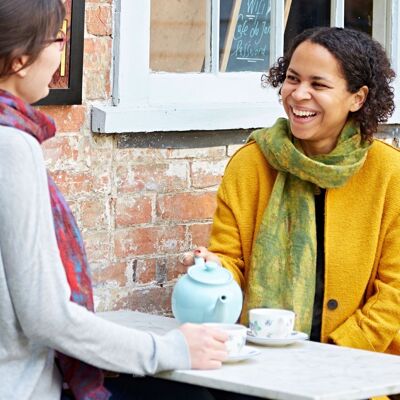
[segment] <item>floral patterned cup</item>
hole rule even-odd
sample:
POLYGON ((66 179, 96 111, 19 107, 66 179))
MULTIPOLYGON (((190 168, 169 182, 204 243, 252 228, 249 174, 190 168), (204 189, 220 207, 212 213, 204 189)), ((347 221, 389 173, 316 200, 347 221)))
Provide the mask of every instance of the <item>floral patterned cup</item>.
POLYGON ((293 311, 281 309, 258 308, 249 310, 249 327, 252 335, 259 338, 282 339, 289 337, 292 332, 293 332, 295 319, 295 314, 293 311))
POLYGON ((228 335, 228 339, 225 343, 227 348, 228 353, 228 357, 232 357, 240 355, 241 352, 245 344, 246 340, 247 332, 247 328, 243 325, 238 324, 222 323, 205 323, 204 325, 208 326, 225 331, 228 335))

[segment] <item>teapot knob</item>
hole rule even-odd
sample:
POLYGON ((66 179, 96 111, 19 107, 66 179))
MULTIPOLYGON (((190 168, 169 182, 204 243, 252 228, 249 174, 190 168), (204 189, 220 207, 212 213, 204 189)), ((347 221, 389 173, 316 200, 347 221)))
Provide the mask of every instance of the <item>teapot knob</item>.
POLYGON ((200 267, 204 267, 205 263, 205 261, 203 257, 199 256, 195 256, 194 259, 195 266, 200 267))
POLYGON ((199 256, 195 256, 194 259, 195 266, 198 267, 205 268, 206 271, 211 271, 219 267, 220 267, 218 263, 211 261, 205 262, 204 258, 199 256))
POLYGON ((212 261, 208 261, 210 262, 205 263, 205 266, 206 270, 210 271, 220 267, 218 263, 212 261))

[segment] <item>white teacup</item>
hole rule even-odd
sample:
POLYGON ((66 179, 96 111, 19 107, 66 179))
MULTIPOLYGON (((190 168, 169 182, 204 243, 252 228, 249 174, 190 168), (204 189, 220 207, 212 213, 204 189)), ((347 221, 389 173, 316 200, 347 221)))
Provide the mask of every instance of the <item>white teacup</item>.
POLYGON ((249 310, 249 325, 252 336, 260 338, 283 339, 289 337, 294 330, 295 314, 293 311, 281 309, 263 308, 258 308, 249 310))
POLYGON ((228 356, 232 357, 233 356, 238 356, 241 352, 244 346, 246 341, 247 331, 247 327, 243 325, 238 324, 224 323, 204 323, 204 325, 218 329, 223 331, 228 334, 228 338, 225 343, 228 351, 228 356))

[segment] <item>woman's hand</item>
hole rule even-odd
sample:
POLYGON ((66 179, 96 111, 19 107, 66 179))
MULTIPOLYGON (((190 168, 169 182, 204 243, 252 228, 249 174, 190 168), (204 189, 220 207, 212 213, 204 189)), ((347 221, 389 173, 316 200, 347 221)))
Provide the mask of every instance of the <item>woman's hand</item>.
POLYGON ((179 328, 185 337, 188 346, 191 359, 191 369, 213 369, 220 368, 222 364, 222 361, 226 359, 228 354, 225 343, 229 336, 223 331, 206 326, 187 323, 179 328))
POLYGON ((212 261, 217 263, 220 265, 222 264, 218 256, 215 254, 209 251, 206 247, 200 246, 199 246, 192 252, 188 252, 184 254, 181 260, 182 264, 186 266, 190 266, 194 264, 194 257, 202 257, 206 262, 208 261, 212 261))

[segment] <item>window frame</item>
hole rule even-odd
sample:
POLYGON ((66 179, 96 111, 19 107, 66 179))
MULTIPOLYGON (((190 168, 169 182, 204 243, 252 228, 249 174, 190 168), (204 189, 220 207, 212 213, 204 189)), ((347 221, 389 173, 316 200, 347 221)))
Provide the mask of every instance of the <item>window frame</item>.
POLYGON ((83 64, 84 42, 85 0, 72 0, 71 15, 71 23, 69 37, 69 44, 70 48, 69 53, 69 83, 67 88, 51 88, 48 96, 34 104, 37 105, 71 105, 82 104, 82 82, 83 64))
MULTIPOLYGON (((208 72, 198 73, 158 73, 150 71, 150 0, 116 0, 114 7, 114 43, 113 86, 111 105, 93 105, 92 110, 92 131, 99 133, 112 133, 236 129, 247 129, 271 125, 279 116, 284 116, 284 111, 279 103, 276 90, 271 88, 261 88, 261 72, 220 73, 218 69, 219 45, 218 29, 219 19, 219 0, 210 0, 212 11, 209 18, 210 46, 206 60, 206 66, 210 66, 208 72), (131 55, 135 48, 135 56, 131 55), (142 16, 135 19, 135 15, 142 16)), ((284 0, 271 0, 271 59, 275 60, 283 54, 284 20, 284 0)), ((393 58, 393 67, 398 71, 400 52, 400 46, 397 40, 393 40, 399 29, 399 8, 395 1, 387 0, 387 13, 392 12, 389 24, 391 31, 389 52, 393 58)), ((331 0, 331 25, 344 26, 344 0, 331 0)), ((400 113, 396 111, 390 122, 400 122, 400 113)), ((396 92, 400 89, 396 81, 396 92)))

